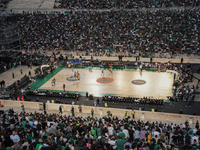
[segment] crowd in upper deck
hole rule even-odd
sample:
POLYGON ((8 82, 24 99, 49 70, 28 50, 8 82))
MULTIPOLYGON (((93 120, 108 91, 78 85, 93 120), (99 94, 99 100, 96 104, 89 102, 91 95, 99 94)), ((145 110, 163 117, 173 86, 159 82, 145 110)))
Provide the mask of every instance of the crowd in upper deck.
POLYGON ((199 50, 199 42, 200 18, 199 9, 193 10, 166 10, 158 11, 154 10, 148 11, 122 11, 100 12, 63 12, 43 14, 39 13, 30 14, 26 13, 18 15, 18 24, 20 28, 21 40, 21 45, 22 49, 53 49, 76 50, 99 52, 104 52, 120 51, 133 53, 133 52, 138 50, 142 52, 146 52, 150 53, 157 52, 165 53, 170 52, 180 54, 178 53, 198 54, 199 50))
POLYGON ((59 8, 74 9, 110 9, 114 8, 119 9, 123 9, 142 8, 163 8, 168 7, 185 6, 183 7, 192 6, 198 6, 200 5, 200 1, 198 0, 191 1, 189 0, 142 0, 144 1, 136 0, 95 0, 61 0, 61 4, 55 8, 59 8))

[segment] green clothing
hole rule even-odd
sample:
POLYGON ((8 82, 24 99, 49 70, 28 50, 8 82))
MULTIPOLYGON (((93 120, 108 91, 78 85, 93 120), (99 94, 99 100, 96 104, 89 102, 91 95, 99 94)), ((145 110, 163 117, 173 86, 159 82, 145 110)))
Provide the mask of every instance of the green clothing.
POLYGON ((197 150, 197 148, 193 147, 192 146, 192 150, 197 150))
POLYGON ((64 130, 64 124, 60 123, 59 125, 62 131, 64 130))
POLYGON ((189 135, 193 135, 193 130, 189 130, 188 133, 189 135))
POLYGON ((94 112, 95 111, 91 111, 91 114, 93 118, 94 112))
POLYGON ((174 150, 179 150, 179 147, 176 147, 175 145, 174 150))
POLYGON ((94 129, 97 134, 97 129, 99 128, 95 127, 92 129, 94 129))
POLYGON ((129 117, 129 113, 127 111, 125 118, 127 119, 129 117))
POLYGON ((21 106, 22 108, 23 113, 25 111, 23 103, 21 106))
POLYGON ((119 140, 116 142, 117 146, 117 150, 124 150, 124 146, 125 142, 124 140, 119 140))
POLYGON ((191 106, 190 101, 190 99, 187 104, 187 106, 191 106))
POLYGON ((83 150, 83 147, 79 146, 78 145, 78 150, 83 150))
POLYGON ((85 135, 85 139, 89 138, 87 136, 89 135, 90 140, 91 139, 95 138, 91 135, 89 134, 87 134, 85 135))
POLYGON ((109 118, 110 112, 110 111, 107 111, 107 115, 109 118))
POLYGON ((31 134, 28 134, 26 131, 26 137, 28 140, 32 140, 32 139, 34 136, 34 132, 31 132, 31 134))
POLYGON ((100 128, 96 128, 98 129, 96 130, 97 136, 99 136, 101 132, 100 128))
POLYGON ((29 134, 25 137, 29 140, 32 140, 33 136, 32 138, 32 135, 29 134))
POLYGON ((113 132, 113 135, 116 139, 117 137, 117 133, 115 132, 113 132))
POLYGON ((94 130, 90 130, 90 131, 93 136, 96 135, 96 131, 94 130))
POLYGON ((75 146, 77 141, 78 140, 72 140, 72 145, 75 146))
POLYGON ((135 113, 134 109, 132 112, 132 115, 136 114, 135 113))
POLYGON ((104 144, 105 142, 105 138, 104 140, 102 136, 101 139, 101 143, 104 144))
POLYGON ((23 128, 27 128, 24 126, 28 123, 25 121, 23 121, 23 128))
POLYGON ((37 143, 35 150, 38 150, 40 146, 44 147, 45 149, 45 146, 43 144, 39 143, 38 145, 37 143))
POLYGON ((107 103, 105 103, 105 107, 107 108, 107 103))
POLYGON ((72 115, 73 117, 74 115, 74 111, 71 111, 72 115))
POLYGON ((67 139, 70 139, 72 135, 73 134, 69 133, 67 135, 67 139))
POLYGON ((160 149, 160 145, 155 145, 155 149, 156 148, 160 149))
POLYGON ((124 140, 125 135, 126 134, 122 132, 122 133, 117 134, 120 136, 122 136, 122 140, 124 140))

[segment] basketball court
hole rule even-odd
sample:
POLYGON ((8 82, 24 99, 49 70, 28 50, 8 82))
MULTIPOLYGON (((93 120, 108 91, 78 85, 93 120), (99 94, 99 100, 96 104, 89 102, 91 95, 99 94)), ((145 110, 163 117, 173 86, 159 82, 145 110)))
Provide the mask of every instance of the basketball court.
POLYGON ((104 70, 104 77, 101 70, 77 69, 70 69, 64 68, 56 74, 41 86, 38 88, 40 89, 63 91, 63 84, 67 85, 66 86, 65 90, 70 91, 87 92, 96 96, 110 95, 121 96, 127 96, 138 97, 140 98, 144 96, 147 97, 152 97, 162 99, 166 99, 166 96, 172 96, 173 74, 169 73, 161 72, 160 73, 156 72, 143 71, 140 74, 139 70, 133 71, 114 70, 113 73, 109 72, 108 70, 104 70), (74 71, 78 71, 80 74, 80 79, 79 81, 74 78, 74 71), (56 84, 52 87, 52 79, 56 79, 56 84))

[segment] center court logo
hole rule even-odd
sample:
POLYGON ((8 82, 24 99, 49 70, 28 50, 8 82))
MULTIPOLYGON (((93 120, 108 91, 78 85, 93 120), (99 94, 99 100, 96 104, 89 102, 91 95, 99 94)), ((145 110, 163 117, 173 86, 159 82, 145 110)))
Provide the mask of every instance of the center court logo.
POLYGON ((145 82, 147 81, 143 80, 137 79, 139 80, 134 80, 133 79, 132 84, 138 85, 142 85, 147 83, 145 82))
POLYGON ((102 84, 112 83, 114 80, 113 78, 106 77, 102 77, 100 78, 99 78, 95 81, 102 84))

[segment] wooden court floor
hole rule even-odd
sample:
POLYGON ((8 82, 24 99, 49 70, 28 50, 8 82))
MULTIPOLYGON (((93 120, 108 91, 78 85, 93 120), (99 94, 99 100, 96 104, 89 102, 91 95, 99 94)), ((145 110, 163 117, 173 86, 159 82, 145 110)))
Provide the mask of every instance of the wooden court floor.
POLYGON ((45 83, 38 89, 58 90, 63 91, 63 84, 67 85, 66 86, 66 91, 70 91, 87 92, 95 96, 110 95, 119 95, 126 96, 141 97, 145 96, 163 99, 166 99, 166 96, 172 96, 173 74, 167 73, 149 72, 145 71, 139 72, 139 70, 133 71, 114 71, 111 73, 107 70, 104 71, 104 79, 100 70, 78 69, 74 69, 74 71, 79 71, 80 75, 80 81, 68 81, 67 78, 73 76, 74 76, 74 72, 70 69, 64 68, 45 83), (138 80, 144 80, 141 82, 147 82, 142 85, 136 85, 131 82, 136 82, 132 80, 137 80, 136 84, 138 80), (51 84, 52 79, 56 78, 56 83, 53 87, 51 84))

